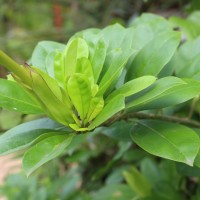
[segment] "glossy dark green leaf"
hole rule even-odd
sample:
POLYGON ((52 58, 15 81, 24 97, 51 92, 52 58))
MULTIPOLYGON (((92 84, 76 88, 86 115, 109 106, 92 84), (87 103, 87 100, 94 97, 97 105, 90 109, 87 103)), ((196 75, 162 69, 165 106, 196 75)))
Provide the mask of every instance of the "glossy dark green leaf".
POLYGON ((194 98, 196 95, 200 94, 200 82, 195 80, 189 79, 184 79, 184 80, 174 77, 166 77, 160 79, 153 84, 151 89, 151 87, 150 86, 149 90, 134 96, 134 95, 128 98, 127 99, 127 105, 126 103, 127 108, 129 108, 133 110, 138 110, 155 109, 162 108, 175 105, 189 100, 190 99, 194 98))
POLYGON ((118 141, 120 141, 129 142, 131 139, 130 135, 132 127, 134 126, 134 123, 132 122, 120 121, 118 121, 114 123, 111 126, 107 127, 101 127, 101 133, 105 135, 118 141))
POLYGON ((66 147, 70 144, 74 136, 73 134, 64 135, 55 135, 47 138, 41 141, 31 148, 26 152, 23 158, 23 168, 28 176, 34 171, 42 165, 47 162, 56 157, 63 152, 66 147))
POLYGON ((98 95, 103 95, 110 86, 113 81, 121 74, 123 68, 127 62, 129 58, 134 52, 135 51, 130 50, 130 51, 128 50, 125 52, 122 51, 122 49, 118 48, 113 50, 108 54, 107 55, 106 60, 104 65, 104 69, 105 71, 99 85, 99 88, 98 95))
POLYGON ((145 46, 141 50, 136 56, 132 64, 127 73, 128 76, 130 81, 130 78, 138 77, 146 75, 151 75, 155 76, 159 74, 159 73, 162 69, 169 61, 172 57, 174 53, 180 42, 180 33, 171 31, 163 31, 165 32, 161 32, 145 46))
POLYGON ((27 94, 16 82, 10 81, 4 79, 0 79, 0 107, 4 107, 4 108, 17 111, 23 113, 30 114, 34 114, 43 113, 43 112, 38 104, 27 94))
POLYGON ((62 127, 62 125, 55 122, 47 118, 42 119, 36 120, 19 125, 9 130, 0 136, 0 155, 8 154, 25 148, 31 145, 34 140, 41 135, 51 131, 54 130, 58 129, 62 127))
POLYGON ((131 135, 133 141, 146 151, 154 155, 162 157, 168 159, 176 161, 185 163, 192 166, 195 158, 199 150, 200 143, 199 140, 199 136, 191 129, 185 126, 177 124, 166 122, 155 120, 141 120, 133 129, 131 135))

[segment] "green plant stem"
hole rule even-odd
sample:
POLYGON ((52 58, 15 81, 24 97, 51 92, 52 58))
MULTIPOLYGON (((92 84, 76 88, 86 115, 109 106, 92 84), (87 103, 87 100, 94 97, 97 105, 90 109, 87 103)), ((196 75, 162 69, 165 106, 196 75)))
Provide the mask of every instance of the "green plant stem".
POLYGON ((122 120, 128 120, 136 118, 137 119, 155 119, 165 121, 171 122, 178 123, 189 126, 193 127, 200 128, 200 122, 187 118, 183 118, 175 116, 169 116, 156 114, 148 113, 137 112, 133 113, 130 113, 120 114, 112 118, 103 125, 105 125, 107 126, 117 121, 122 120))
POLYGON ((0 50, 0 65, 1 65, 10 71, 25 82, 26 83, 30 84, 30 80, 28 75, 29 73, 25 68, 21 66, 17 63, 11 58, 4 53, 4 52, 0 50))

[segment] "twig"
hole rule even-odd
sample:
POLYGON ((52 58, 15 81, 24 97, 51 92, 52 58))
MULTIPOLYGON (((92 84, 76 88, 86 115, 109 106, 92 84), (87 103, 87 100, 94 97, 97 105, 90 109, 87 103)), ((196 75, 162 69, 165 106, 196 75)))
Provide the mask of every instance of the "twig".
POLYGON ((192 120, 188 118, 184 118, 173 116, 169 116, 156 114, 148 113, 137 112, 133 113, 127 113, 115 116, 114 118, 111 118, 111 120, 107 121, 104 125, 108 126, 117 121, 122 120, 129 120, 134 118, 139 119, 155 119, 165 121, 177 123, 198 128, 200 128, 200 122, 193 120, 192 120))

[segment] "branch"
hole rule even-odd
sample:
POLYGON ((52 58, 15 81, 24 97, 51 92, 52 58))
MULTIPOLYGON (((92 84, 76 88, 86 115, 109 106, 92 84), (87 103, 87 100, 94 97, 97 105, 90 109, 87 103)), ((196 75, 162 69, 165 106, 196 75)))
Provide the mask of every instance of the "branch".
POLYGON ((134 113, 128 113, 116 115, 115 117, 110 119, 110 120, 105 123, 106 126, 110 125, 115 122, 121 120, 128 120, 136 118, 137 119, 157 119, 159 120, 171 122, 178 123, 185 125, 194 127, 199 128, 200 128, 200 122, 193 120, 192 120, 188 118, 184 118, 173 116, 168 116, 155 114, 149 113, 136 112, 134 113))

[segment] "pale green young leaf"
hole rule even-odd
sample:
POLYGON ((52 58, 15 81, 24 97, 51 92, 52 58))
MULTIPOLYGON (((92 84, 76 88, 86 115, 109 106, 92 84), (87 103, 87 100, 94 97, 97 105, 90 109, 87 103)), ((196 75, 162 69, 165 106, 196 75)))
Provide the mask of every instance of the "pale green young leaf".
POLYGON ((47 72, 46 66, 47 68, 45 61, 46 63, 46 58, 50 52, 57 50, 64 50, 65 47, 66 46, 60 43, 49 41, 43 41, 38 43, 33 52, 31 59, 31 63, 34 67, 35 66, 41 70, 47 72))
POLYGON ((92 67, 90 62, 89 59, 88 59, 84 57, 79 59, 78 58, 75 70, 75 74, 76 73, 84 74, 90 81, 91 85, 95 84, 94 83, 94 77, 92 67))
POLYGON ((51 91, 53 93, 54 93, 57 98, 61 101, 63 100, 63 96, 61 90, 61 88, 59 86, 57 81, 51 77, 46 73, 40 70, 35 67, 32 66, 32 67, 42 78, 51 91))
POLYGON ((124 171, 123 174, 125 178, 125 179, 128 184, 133 190, 135 192, 141 197, 146 197, 150 195, 151 193, 152 187, 150 183, 148 181, 135 167, 130 167, 132 168, 128 171, 124 171))
POLYGON ((119 95, 115 97, 112 101, 108 102, 109 103, 105 105, 102 111, 101 111, 90 125, 88 128, 91 130, 98 126, 104 122, 108 119, 112 117, 115 114, 123 109, 124 109, 125 106, 124 101, 124 96, 120 95, 119 95))
POLYGON ((62 124, 66 125, 66 126, 70 123, 74 123, 74 119, 72 117, 72 111, 68 104, 67 104, 59 99, 56 95, 51 89, 47 83, 43 78, 41 75, 36 72, 32 71, 31 73, 32 81, 32 85, 33 91, 35 95, 38 99, 38 102, 40 102, 42 107, 49 117, 57 121, 62 124))
POLYGON ((47 138, 41 141, 31 148, 26 152, 23 158, 23 168, 27 175, 28 176, 38 168, 47 162, 51 160, 61 154, 64 150, 71 142, 74 136, 73 134, 64 135, 55 135, 47 138))
POLYGON ((82 128, 76 124, 69 124, 69 127, 76 131, 81 132, 87 131, 89 129, 87 128, 82 128))
POLYGON ((63 52, 59 51, 58 51, 55 56, 54 59, 54 73, 56 81, 58 81, 58 82, 63 88, 65 78, 64 77, 64 63, 63 56, 63 52))
POLYGON ((177 124, 162 121, 154 120, 140 120, 134 127, 132 131, 131 136, 134 142, 146 151, 154 155, 161 157, 179 162, 182 162, 192 166, 195 158, 199 150, 200 145, 199 136, 191 129, 185 126, 177 124))
POLYGON ((64 73, 65 77, 69 76, 74 74, 76 65, 78 59, 83 57, 88 58, 89 54, 89 49, 87 44, 85 40, 80 38, 76 38, 71 41, 70 41, 65 50, 63 54, 64 64, 64 73))
POLYGON ((69 79, 67 83, 67 90, 70 97, 72 101, 74 106, 79 114, 81 119, 83 120, 85 119, 89 108, 92 95, 90 83, 88 79, 85 75, 81 74, 73 74, 69 79))
POLYGON ((19 150, 23 149, 31 145, 34 140, 38 137, 46 133, 51 132, 58 129, 62 127, 62 125, 58 123, 47 118, 42 119, 34 120, 33 121, 21 124, 9 130, 0 136, 0 155, 3 155, 18 151, 19 150))
POLYGON ((116 96, 120 94, 124 95, 126 97, 134 94, 146 88, 152 84, 156 81, 156 77, 152 76, 144 76, 134 79, 133 80, 126 83, 119 88, 115 90, 106 98, 106 102, 110 101, 111 100, 116 96))
POLYGON ((23 89, 23 88, 19 86, 16 82, 3 79, 0 79, 0 107, 2 107, 8 109, 17 111, 22 113, 29 114, 36 114, 43 113, 39 104, 32 99, 23 89))
POLYGON ((92 98, 92 99, 90 103, 90 105, 87 115, 87 121, 90 121, 94 119, 102 110, 104 106, 104 102, 103 97, 96 97, 92 98))

